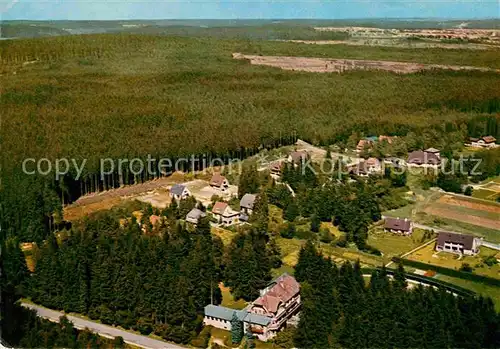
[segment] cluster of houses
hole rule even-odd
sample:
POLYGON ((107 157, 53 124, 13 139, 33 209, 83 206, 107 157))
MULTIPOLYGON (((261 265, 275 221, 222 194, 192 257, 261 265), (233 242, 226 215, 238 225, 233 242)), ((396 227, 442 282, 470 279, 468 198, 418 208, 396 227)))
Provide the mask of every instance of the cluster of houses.
POLYGON ((492 136, 485 136, 477 138, 471 137, 469 139, 469 143, 465 145, 477 148, 495 148, 500 146, 500 145, 496 144, 497 139, 492 136))
MULTIPOLYGON (((475 255, 479 253, 479 247, 482 243, 482 239, 466 234, 461 234, 450 232, 440 231, 437 238, 435 248, 436 251, 441 251, 453 253, 461 255, 475 255)), ((384 223, 384 231, 405 235, 409 235, 412 233, 413 225, 412 221, 406 218, 396 218, 386 217, 384 223)))
POLYGON ((230 331, 232 318, 236 315, 237 319, 243 323, 244 333, 250 332, 258 339, 262 341, 266 341, 276 336, 278 332, 285 328, 288 324, 296 324, 298 319, 298 315, 301 304, 300 291, 300 285, 293 277, 286 273, 284 273, 269 284, 265 289, 260 291, 260 296, 241 311, 225 307, 210 304, 205 307, 204 312, 204 325, 209 325, 218 328, 230 331))
MULTIPOLYGON (((240 209, 238 210, 233 209, 228 203, 221 201, 216 202, 212 208, 211 213, 217 224, 228 226, 247 221, 252 213, 256 198, 256 194, 245 194, 240 201, 240 209)), ((216 190, 215 193, 227 193, 229 189, 229 183, 227 179, 219 173, 215 173, 212 177, 209 183, 210 187, 216 190)), ((188 188, 182 184, 174 184, 170 190, 170 197, 178 202, 187 198, 192 195, 188 188)), ((185 219, 188 223, 197 224, 200 219, 207 216, 207 212, 195 206, 186 216, 185 219)))
POLYGON ((356 147, 356 153, 360 153, 366 150, 371 150, 377 142, 387 142, 388 144, 392 144, 392 143, 396 137, 397 136, 393 136, 380 135, 380 136, 376 137, 378 136, 367 137, 359 141, 356 147))

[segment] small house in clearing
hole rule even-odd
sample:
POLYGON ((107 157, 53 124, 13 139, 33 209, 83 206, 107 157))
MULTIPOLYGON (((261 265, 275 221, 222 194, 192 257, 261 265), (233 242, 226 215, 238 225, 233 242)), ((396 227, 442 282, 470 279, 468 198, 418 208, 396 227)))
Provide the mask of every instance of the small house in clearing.
POLYGON ((186 221, 196 225, 199 221, 201 218, 206 217, 206 212, 204 212, 197 208, 193 208, 186 216, 186 221))
POLYGON ((229 183, 227 179, 219 173, 214 173, 209 183, 209 185, 213 188, 222 192, 226 192, 227 191, 229 187, 229 183))
POLYGON ((290 163, 297 165, 305 161, 309 158, 309 154, 304 150, 300 151, 294 151, 288 156, 287 161, 290 163))
POLYGON ((481 240, 471 235, 454 233, 452 232, 445 232, 441 231, 438 234, 436 245, 436 251, 441 251, 459 254, 462 255, 476 255, 479 251, 479 247, 481 244, 481 240))
POLYGON ((285 164, 281 161, 275 161, 271 163, 270 163, 269 167, 271 176, 277 178, 281 177, 282 172, 284 165, 285 164))
POLYGON ((249 218, 253 211, 254 206, 256 198, 256 194, 248 194, 248 193, 244 195, 243 196, 240 201, 240 220, 244 221, 248 221, 249 218))
POLYGON ((188 189, 185 185, 179 184, 175 184, 171 187, 170 192, 170 197, 175 200, 177 201, 185 199, 191 195, 190 191, 188 189))
POLYGON ((412 221, 406 218, 403 218, 405 219, 386 217, 384 223, 384 230, 387 232, 397 233, 406 235, 410 235, 412 232, 412 221))
POLYGON ((212 209, 212 214, 219 224, 227 226, 235 224, 239 222, 239 212, 232 209, 227 203, 223 202, 216 202, 212 209))

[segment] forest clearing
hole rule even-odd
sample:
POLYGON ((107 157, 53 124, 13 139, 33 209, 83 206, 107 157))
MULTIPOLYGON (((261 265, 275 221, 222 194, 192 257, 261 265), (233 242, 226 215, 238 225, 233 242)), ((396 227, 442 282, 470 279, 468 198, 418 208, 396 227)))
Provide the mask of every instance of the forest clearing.
POLYGON ((286 70, 327 73, 340 73, 352 70, 372 70, 392 72, 400 74, 407 74, 420 72, 426 70, 432 70, 437 69, 459 71, 464 70, 468 71, 495 72, 500 72, 500 69, 495 69, 484 67, 462 66, 452 65, 430 64, 415 63, 391 61, 373 60, 337 59, 329 58, 292 57, 286 56, 267 56, 247 55, 239 53, 233 53, 233 58, 250 60, 250 64, 277 67, 281 69, 286 70))

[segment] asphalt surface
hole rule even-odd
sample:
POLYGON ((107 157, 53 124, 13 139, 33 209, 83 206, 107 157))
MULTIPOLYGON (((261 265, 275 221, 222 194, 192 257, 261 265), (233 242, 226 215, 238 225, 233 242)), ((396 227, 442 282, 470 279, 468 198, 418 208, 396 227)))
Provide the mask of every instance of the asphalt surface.
POLYGON ((173 349, 185 349, 184 347, 145 336, 136 334, 110 326, 83 319, 39 306, 27 303, 22 303, 22 306, 35 310, 38 316, 53 321, 58 322, 60 317, 64 315, 73 323, 76 328, 81 329, 87 328, 93 332, 97 333, 105 337, 112 338, 119 336, 123 338, 126 343, 149 349, 162 349, 166 348, 173 349))

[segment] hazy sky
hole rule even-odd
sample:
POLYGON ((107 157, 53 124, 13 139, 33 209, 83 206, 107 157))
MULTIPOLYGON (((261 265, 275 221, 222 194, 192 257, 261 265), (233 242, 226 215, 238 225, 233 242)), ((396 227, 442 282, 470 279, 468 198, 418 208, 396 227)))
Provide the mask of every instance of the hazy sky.
POLYGON ((41 20, 45 19, 94 20, 133 19, 201 19, 298 18, 336 19, 345 18, 416 18, 496 18, 500 18, 500 0, 354 0, 304 0, 300 1, 286 0, 230 0, 124 0, 120 1, 114 0, 0 0, 1 20, 24 19, 41 20))

